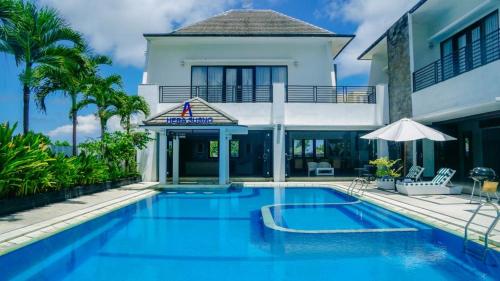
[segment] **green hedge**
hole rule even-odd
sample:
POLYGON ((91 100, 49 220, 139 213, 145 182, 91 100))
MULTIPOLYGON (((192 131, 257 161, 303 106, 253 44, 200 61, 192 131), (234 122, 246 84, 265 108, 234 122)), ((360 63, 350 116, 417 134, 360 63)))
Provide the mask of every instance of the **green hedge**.
POLYGON ((88 185, 137 175, 136 166, 134 161, 136 148, 143 147, 150 140, 145 133, 138 133, 128 134, 122 133, 106 134, 105 140, 89 141, 83 145, 81 154, 77 156, 67 157, 62 154, 55 155, 50 149, 50 139, 44 135, 31 132, 25 135, 20 134, 14 135, 16 124, 12 126, 8 124, 0 124, 0 198, 23 196, 67 188, 78 185, 88 185), (99 154, 97 150, 93 150, 89 147, 97 147, 104 148, 104 152, 99 154), (127 153, 118 153, 120 157, 113 156, 119 148, 127 153), (106 145, 106 141, 114 143, 106 145), (129 141, 131 138, 136 141, 129 141), (106 157, 108 155, 114 157, 106 157))

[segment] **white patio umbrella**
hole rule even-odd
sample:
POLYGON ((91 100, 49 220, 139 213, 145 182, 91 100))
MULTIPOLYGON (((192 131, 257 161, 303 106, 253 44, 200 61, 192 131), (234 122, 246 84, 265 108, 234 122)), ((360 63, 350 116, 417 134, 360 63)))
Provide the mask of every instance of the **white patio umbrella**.
POLYGON ((446 141, 455 140, 457 139, 414 121, 408 118, 404 118, 400 120, 381 128, 361 137, 362 138, 371 140, 378 139, 399 142, 405 142, 404 151, 404 169, 406 173, 406 155, 407 141, 414 141, 422 139, 427 139, 435 141, 446 141))

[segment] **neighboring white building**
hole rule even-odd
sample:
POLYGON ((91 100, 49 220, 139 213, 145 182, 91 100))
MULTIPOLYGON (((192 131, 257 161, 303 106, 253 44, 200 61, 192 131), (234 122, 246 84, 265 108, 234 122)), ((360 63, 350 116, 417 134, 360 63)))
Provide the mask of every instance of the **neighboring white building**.
POLYGON ((433 144, 429 142, 420 142, 414 149, 415 160, 426 167, 426 176, 431 176, 435 170, 443 166, 458 169, 458 177, 467 178, 470 169, 477 166, 491 167, 500 172, 500 82, 500 49, 499 16, 500 0, 470 0, 464 1, 444 0, 421 1, 409 11, 361 55, 359 59, 368 59, 372 61, 370 75, 372 83, 388 82, 391 118, 410 117, 417 121, 433 126, 458 138, 456 142, 433 144))
POLYGON ((139 95, 145 97, 151 107, 152 117, 144 121, 144 128, 156 132, 155 139, 139 156, 139 166, 145 180, 167 182, 167 175, 176 183, 183 177, 218 177, 221 184, 228 183, 228 177, 261 177, 283 182, 287 176, 307 176, 307 162, 328 161, 338 175, 352 175, 355 168, 368 163, 376 154, 375 144, 359 139, 359 135, 388 123, 384 85, 345 87, 337 85, 334 60, 354 36, 338 34, 270 10, 232 10, 167 34, 144 34, 147 41, 146 64, 142 83, 139 87, 139 95), (203 118, 189 119, 190 115, 203 118))

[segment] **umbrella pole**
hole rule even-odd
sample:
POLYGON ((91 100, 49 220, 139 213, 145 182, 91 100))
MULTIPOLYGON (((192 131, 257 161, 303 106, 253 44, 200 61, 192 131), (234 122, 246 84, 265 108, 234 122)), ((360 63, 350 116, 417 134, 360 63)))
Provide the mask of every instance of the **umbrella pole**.
POLYGON ((407 155, 407 142, 404 142, 403 159, 404 159, 403 163, 404 161, 404 167, 403 172, 404 170, 404 175, 402 176, 406 176, 407 172, 407 165, 406 161, 407 155))

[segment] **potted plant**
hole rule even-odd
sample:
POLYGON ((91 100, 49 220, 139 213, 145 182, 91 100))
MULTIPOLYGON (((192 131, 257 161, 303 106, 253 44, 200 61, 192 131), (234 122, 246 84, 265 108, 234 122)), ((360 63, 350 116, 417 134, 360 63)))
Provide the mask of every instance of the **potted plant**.
POLYGON ((370 161, 369 163, 377 167, 376 173, 377 181, 376 179, 377 188, 387 190, 395 190, 395 178, 401 177, 400 171, 402 167, 396 168, 397 164, 401 161, 401 159, 391 160, 387 157, 382 157, 375 160, 370 161))

